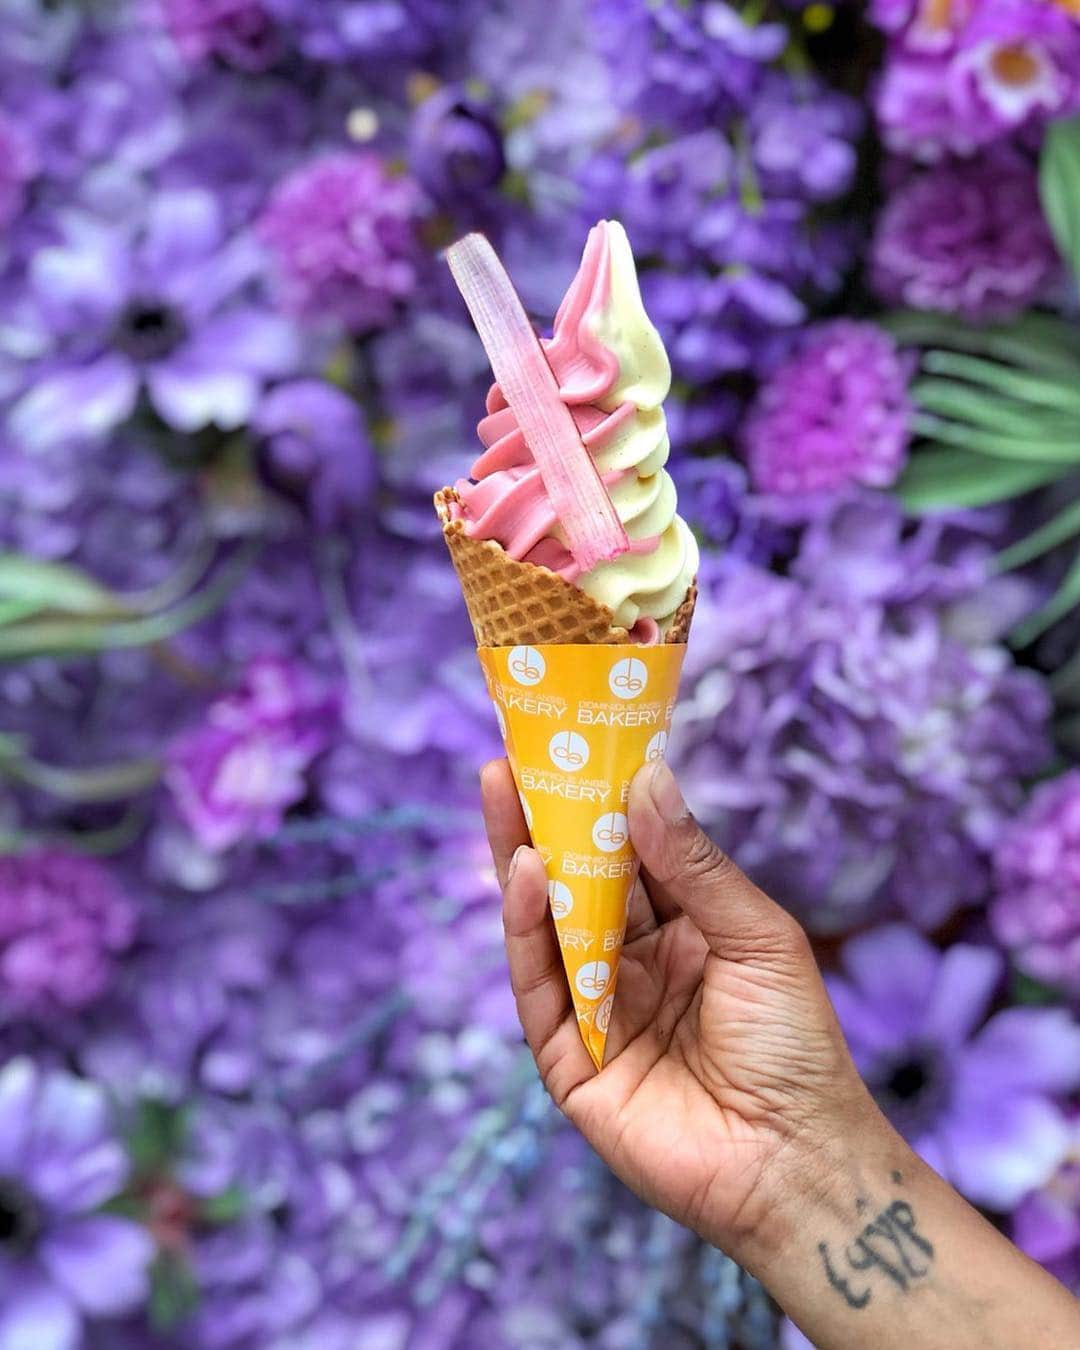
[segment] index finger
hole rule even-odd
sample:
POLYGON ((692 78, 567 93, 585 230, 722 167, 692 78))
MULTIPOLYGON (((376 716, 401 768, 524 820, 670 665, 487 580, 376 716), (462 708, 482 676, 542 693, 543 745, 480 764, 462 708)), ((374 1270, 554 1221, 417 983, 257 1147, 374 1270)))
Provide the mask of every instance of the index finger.
POLYGON ((484 821, 500 887, 505 890, 510 860, 519 846, 531 842, 508 759, 491 760, 482 767, 480 775, 484 821))

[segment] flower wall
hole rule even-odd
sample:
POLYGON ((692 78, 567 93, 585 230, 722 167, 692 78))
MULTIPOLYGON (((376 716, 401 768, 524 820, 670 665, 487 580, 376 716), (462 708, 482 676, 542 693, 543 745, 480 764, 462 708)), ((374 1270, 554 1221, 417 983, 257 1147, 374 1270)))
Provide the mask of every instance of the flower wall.
POLYGON ((471 462, 489 371, 438 250, 474 227, 495 241, 539 326, 549 323, 591 224, 605 214, 624 221, 639 259, 644 297, 673 358, 672 468, 703 551, 699 601, 671 754, 701 821, 813 933, 858 1064, 885 1110, 926 1158, 1038 1259, 1080 1290, 1080 786, 1079 464, 1080 19, 1069 0, 873 0, 868 4, 631 0, 7 0, 0 17, 0 1345, 279 1350, 762 1348, 796 1343, 762 1290, 731 1263, 625 1193, 554 1113, 522 1045, 504 970, 499 907, 477 813, 476 768, 500 746, 430 496, 471 462))

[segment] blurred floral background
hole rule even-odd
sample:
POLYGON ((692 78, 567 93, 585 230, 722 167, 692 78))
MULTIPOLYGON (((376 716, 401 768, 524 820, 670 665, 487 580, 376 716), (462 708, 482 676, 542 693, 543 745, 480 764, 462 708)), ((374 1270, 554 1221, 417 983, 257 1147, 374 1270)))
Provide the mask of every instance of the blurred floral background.
POLYGON ((3 1350, 170 1347, 216 1350, 453 1350, 457 1347, 760 1350, 799 1343, 761 1289, 721 1255, 632 1200, 555 1116, 522 1046, 504 971, 498 905, 477 817, 476 767, 499 748, 458 589, 433 520, 431 493, 470 463, 488 368, 438 251, 470 227, 493 237, 539 325, 548 323, 595 218, 624 221, 675 370, 669 418, 680 499, 704 546, 698 610, 671 753, 698 814, 724 846, 811 929, 861 1069, 891 1118, 935 1166, 1054 1273, 1080 1289, 1080 617, 1080 325, 1080 10, 1074 0, 874 0, 868 4, 631 0, 2 0, 0 39, 0 1339, 3 1350))

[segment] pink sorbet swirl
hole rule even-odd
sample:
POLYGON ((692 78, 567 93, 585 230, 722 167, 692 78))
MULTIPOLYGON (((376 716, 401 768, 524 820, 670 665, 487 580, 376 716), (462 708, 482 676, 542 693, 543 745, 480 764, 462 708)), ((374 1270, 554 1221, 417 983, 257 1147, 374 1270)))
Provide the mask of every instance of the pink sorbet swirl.
MULTIPOLYGON (((531 451, 498 385, 493 383, 486 400, 487 414, 476 428, 484 450, 472 466, 469 479, 460 479, 454 486, 461 503, 454 508, 470 537, 497 541, 512 558, 547 567, 571 583, 577 582, 582 572, 571 553, 556 536, 557 517, 531 451)), ((600 222, 590 231, 581 264, 556 314, 552 338, 540 342, 585 446, 594 456, 608 446, 628 421, 638 414, 633 402, 623 401, 612 412, 599 405, 608 401, 621 373, 618 358, 595 334, 594 321, 610 300, 610 247, 607 222, 600 222)), ((631 540, 631 554, 652 553, 659 544, 659 535, 631 540)), ((607 489, 637 472, 631 467, 601 475, 607 489)), ((658 628, 653 620, 639 620, 641 641, 655 640, 658 628)))

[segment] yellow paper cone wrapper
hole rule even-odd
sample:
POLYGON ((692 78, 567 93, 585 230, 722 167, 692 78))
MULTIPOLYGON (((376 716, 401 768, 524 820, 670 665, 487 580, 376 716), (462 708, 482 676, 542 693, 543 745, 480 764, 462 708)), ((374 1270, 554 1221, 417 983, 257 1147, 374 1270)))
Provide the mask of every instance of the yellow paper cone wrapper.
POLYGON ((582 1038, 597 1068, 602 1068, 626 923, 627 903, 636 878, 639 863, 630 845, 626 813, 630 780, 641 766, 664 755, 686 645, 677 642, 659 645, 538 643, 534 645, 480 647, 478 651, 530 832, 547 870, 549 900, 582 1038))

